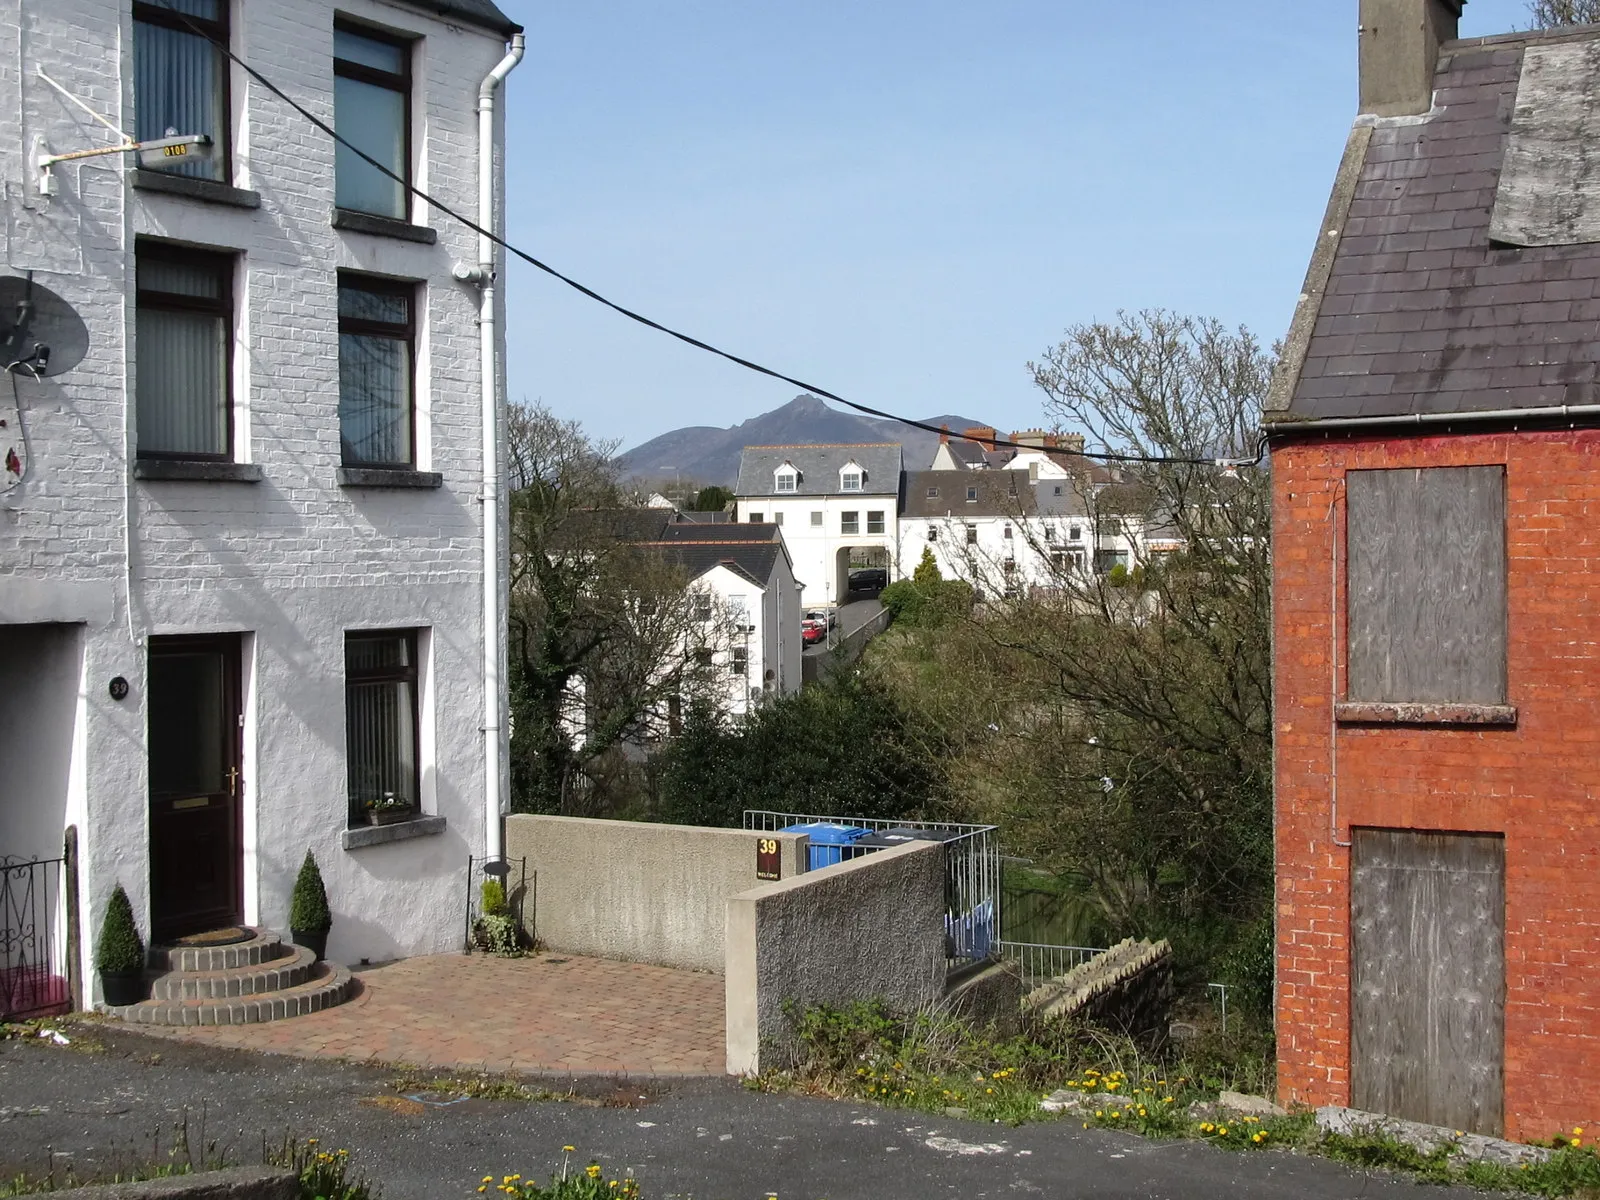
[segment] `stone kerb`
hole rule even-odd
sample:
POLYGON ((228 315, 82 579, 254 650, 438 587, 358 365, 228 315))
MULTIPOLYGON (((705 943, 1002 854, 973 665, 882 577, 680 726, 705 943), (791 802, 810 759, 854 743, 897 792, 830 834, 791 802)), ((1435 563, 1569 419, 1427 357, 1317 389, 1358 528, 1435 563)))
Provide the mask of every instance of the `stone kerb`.
POLYGON ((545 947, 566 953, 719 973, 723 971, 727 899, 757 885, 757 845, 762 838, 778 841, 781 879, 787 880, 805 870, 807 838, 803 835, 544 815, 513 815, 506 820, 506 853, 513 861, 526 856, 535 908, 530 922, 545 947))
POLYGON ((727 901, 726 1012, 728 1074, 747 1075, 790 1063, 794 1049, 790 1012, 810 1006, 879 999, 909 1011, 936 1003, 943 994, 945 975, 945 850, 941 843, 913 842, 744 892, 727 901))
POLYGON ((140 1182, 106 1184, 51 1192, 52 1200, 295 1200, 300 1194, 298 1179, 293 1173, 281 1169, 262 1167, 241 1167, 158 1179, 140 1182))

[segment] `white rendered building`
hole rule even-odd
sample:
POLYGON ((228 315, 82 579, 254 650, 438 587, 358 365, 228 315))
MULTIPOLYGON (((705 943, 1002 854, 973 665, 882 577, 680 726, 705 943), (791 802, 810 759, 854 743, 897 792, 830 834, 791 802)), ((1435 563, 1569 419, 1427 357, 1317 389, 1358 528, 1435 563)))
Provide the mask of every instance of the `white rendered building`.
POLYGON ((6 23, 15 36, 1 65, 0 158, 8 183, 1 276, 40 284, 66 300, 87 327, 88 352, 73 369, 36 380, 25 367, 0 380, 0 450, 14 455, 0 491, 0 855, 55 859, 71 826, 79 850, 81 978, 111 889, 125 888, 144 936, 158 941, 238 923, 286 930, 291 884, 308 848, 319 862, 334 913, 328 957, 346 964, 460 947, 467 859, 498 848, 503 695, 496 675, 499 547, 484 523, 494 464, 484 461, 503 391, 499 326, 486 324, 500 253, 318 130, 225 56, 223 45, 407 180, 461 212, 498 227, 503 128, 499 83, 520 52, 521 33, 489 0, 260 0, 186 0, 182 6, 102 0, 15 0, 6 23), (42 182, 35 158, 116 146, 116 133, 134 138, 207 137, 178 156, 111 154, 59 162, 42 182), (368 804, 390 804, 409 819, 379 828, 366 819, 368 804))

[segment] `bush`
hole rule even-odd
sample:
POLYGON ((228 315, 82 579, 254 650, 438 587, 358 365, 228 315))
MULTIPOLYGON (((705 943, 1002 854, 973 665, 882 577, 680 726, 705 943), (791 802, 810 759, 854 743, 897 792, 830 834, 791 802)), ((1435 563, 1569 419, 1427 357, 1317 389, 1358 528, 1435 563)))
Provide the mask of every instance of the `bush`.
POLYGON ((308 850, 294 885, 290 914, 290 927, 292 931, 309 932, 326 932, 331 928, 332 918, 323 881, 312 852, 308 850))
POLYGON ((119 883, 113 892, 103 919, 96 955, 96 968, 103 973, 113 975, 126 975, 140 973, 145 967, 145 947, 139 933, 128 897, 119 883))
POLYGON ((481 884, 481 911, 484 916, 504 915, 508 910, 505 892, 503 884, 498 879, 488 879, 481 884))

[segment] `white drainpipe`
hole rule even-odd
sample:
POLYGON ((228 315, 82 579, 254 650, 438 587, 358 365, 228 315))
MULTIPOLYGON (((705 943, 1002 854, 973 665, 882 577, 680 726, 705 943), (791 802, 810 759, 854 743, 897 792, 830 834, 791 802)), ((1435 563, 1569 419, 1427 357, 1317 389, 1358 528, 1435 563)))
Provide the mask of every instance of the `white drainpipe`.
MULTIPOLYGON (((502 405, 498 387, 496 332, 496 244, 487 236, 479 234, 476 279, 481 290, 479 318, 482 380, 484 672, 484 785, 486 856, 493 859, 503 855, 502 816, 507 807, 507 728, 504 698, 505 631, 503 518, 501 502, 504 456, 501 444, 502 405)), ((496 207, 495 96, 500 84, 524 57, 524 33, 514 33, 507 53, 481 82, 478 97, 479 145, 479 227, 500 233, 496 207)))

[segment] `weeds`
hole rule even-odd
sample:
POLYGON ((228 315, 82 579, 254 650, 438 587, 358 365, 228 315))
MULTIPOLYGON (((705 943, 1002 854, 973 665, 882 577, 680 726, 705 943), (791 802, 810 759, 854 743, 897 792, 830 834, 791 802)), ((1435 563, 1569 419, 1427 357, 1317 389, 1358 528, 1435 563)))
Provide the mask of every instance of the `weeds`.
POLYGON ((325 1151, 320 1149, 318 1139, 309 1138, 302 1142, 286 1136, 281 1146, 269 1151, 264 1147, 263 1160, 268 1164, 292 1171, 299 1180, 299 1200, 376 1200, 376 1191, 360 1174, 353 1174, 347 1150, 325 1151))
POLYGON ((630 1169, 622 1178, 606 1179, 599 1163, 592 1161, 580 1171, 572 1171, 573 1146, 565 1146, 559 1174, 553 1174, 549 1184, 541 1187, 536 1180, 526 1179, 520 1174, 503 1175, 497 1182, 493 1175, 485 1175, 476 1191, 481 1194, 498 1193, 514 1200, 617 1200, 637 1200, 642 1195, 630 1169))
POLYGON ((158 1126, 153 1132, 148 1150, 130 1144, 127 1148, 112 1147, 109 1165, 80 1171, 73 1163, 58 1165, 57 1159, 65 1157, 47 1149, 45 1170, 39 1174, 19 1173, 7 1181, 0 1181, 0 1197, 13 1197, 58 1191, 99 1184, 139 1182, 221 1169, 228 1167, 231 1147, 207 1136, 205 1111, 203 1107, 193 1128, 187 1110, 173 1123, 171 1141, 163 1151, 162 1129, 158 1126))

